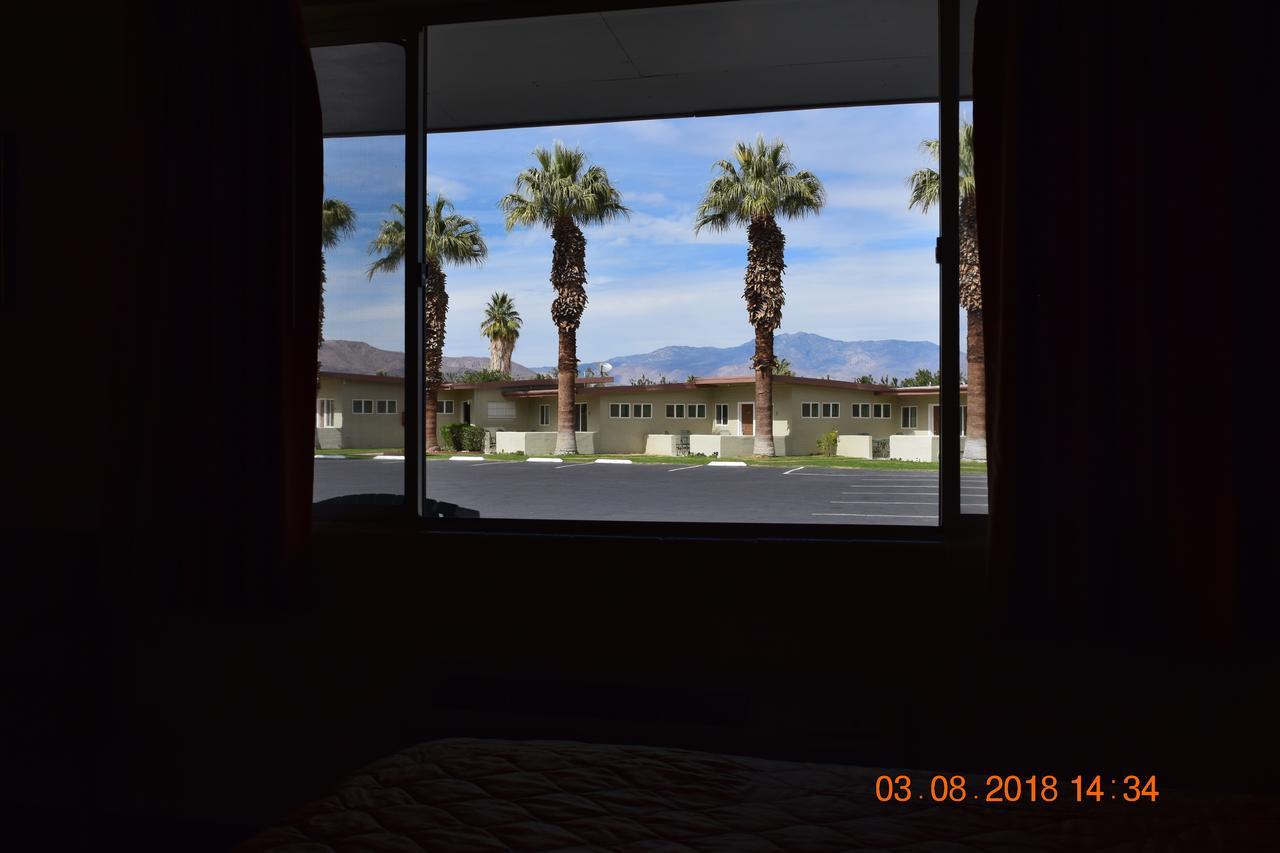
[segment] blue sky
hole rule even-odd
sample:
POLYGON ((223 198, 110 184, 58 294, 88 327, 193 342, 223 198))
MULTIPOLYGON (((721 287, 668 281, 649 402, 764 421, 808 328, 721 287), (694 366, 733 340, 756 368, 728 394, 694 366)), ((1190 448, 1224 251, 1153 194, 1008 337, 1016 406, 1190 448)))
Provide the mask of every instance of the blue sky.
MULTIPOLYGON (((557 334, 549 318, 551 238, 542 228, 506 232, 496 201, 511 189, 514 176, 532 164, 531 149, 558 141, 581 148, 606 171, 632 213, 630 219, 586 229, 589 301, 578 336, 579 357, 591 361, 673 345, 734 346, 753 337, 741 295, 746 254, 745 229, 693 235, 694 210, 719 158, 728 158, 737 139, 783 138, 797 167, 814 171, 827 187, 829 203, 818 217, 781 223, 787 238, 786 304, 780 332, 806 331, 844 340, 893 338, 938 341, 937 271, 933 259, 938 214, 907 210, 906 176, 927 162, 918 144, 937 135, 936 105, 902 105, 430 135, 428 142, 428 191, 445 193, 461 213, 478 221, 490 251, 483 267, 447 268, 450 303, 445 354, 487 356, 487 343, 478 331, 485 302, 494 291, 510 292, 525 322, 514 359, 530 367, 554 364, 557 334)), ((327 254, 326 338, 364 341, 384 349, 403 350, 402 277, 397 274, 366 278, 367 246, 403 187, 403 146, 399 136, 325 141, 325 196, 347 200, 358 213, 358 234, 327 254)))

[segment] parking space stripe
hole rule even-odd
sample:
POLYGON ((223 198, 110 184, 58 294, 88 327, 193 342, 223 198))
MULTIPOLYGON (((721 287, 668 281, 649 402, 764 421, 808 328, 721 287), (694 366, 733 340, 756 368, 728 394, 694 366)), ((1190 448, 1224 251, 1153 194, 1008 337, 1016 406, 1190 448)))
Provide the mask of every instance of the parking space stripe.
POLYGON ((702 464, 697 464, 699 465, 694 465, 675 468, 668 469, 668 473, 669 472, 688 470, 695 468, 701 468, 706 466, 702 464))
POLYGON ((565 463, 558 466, 553 470, 557 471, 575 467, 580 467, 594 464, 592 460, 587 462, 573 463, 565 463))
POLYGON ((795 468, 794 468, 787 471, 783 472, 784 475, 793 473, 797 471, 803 470, 804 466, 800 466, 795 468))
POLYGON ((843 513, 811 513, 811 516, 827 516, 850 517, 885 518, 938 519, 938 515, 908 515, 886 514, 843 513))
POLYGON ((842 500, 833 500, 828 503, 837 504, 864 504, 887 505, 913 505, 936 506, 938 501, 926 502, 913 502, 891 501, 869 500, 860 501, 842 500))

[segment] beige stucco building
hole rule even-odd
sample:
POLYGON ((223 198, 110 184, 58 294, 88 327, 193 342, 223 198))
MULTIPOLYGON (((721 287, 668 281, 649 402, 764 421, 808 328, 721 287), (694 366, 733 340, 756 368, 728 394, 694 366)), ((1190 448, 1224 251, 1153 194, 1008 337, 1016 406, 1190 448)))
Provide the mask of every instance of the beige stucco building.
MULTIPOLYGON (((749 455, 754 421, 754 381, 747 376, 706 378, 687 382, 635 386, 612 384, 612 378, 580 378, 576 396, 580 451, 610 454, 674 453, 678 449, 727 456, 749 455)), ((775 376, 773 394, 775 443, 780 456, 816 454, 819 437, 833 430, 840 435, 839 454, 889 456, 891 444, 899 447, 896 458, 936 459, 936 436, 940 433, 939 390, 935 387, 901 388, 836 380, 775 376)), ((546 451, 556 428, 557 389, 554 381, 522 381, 443 385, 436 410, 440 425, 465 421, 488 429, 496 450, 518 450, 532 456, 546 451)), ((335 447, 401 447, 402 378, 322 373, 316 413, 318 446, 335 447)), ((962 433, 966 389, 961 386, 962 433)))

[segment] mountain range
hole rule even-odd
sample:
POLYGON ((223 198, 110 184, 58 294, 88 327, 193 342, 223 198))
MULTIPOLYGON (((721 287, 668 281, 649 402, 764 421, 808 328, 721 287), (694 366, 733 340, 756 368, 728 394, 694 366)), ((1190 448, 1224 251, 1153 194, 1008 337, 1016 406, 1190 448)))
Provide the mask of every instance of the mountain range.
MULTIPOLYGON (((790 361, 793 372, 799 376, 852 380, 864 375, 908 378, 921 368, 937 371, 939 364, 939 347, 933 342, 899 340, 841 341, 802 331, 775 335, 776 357, 790 361)), ((641 376, 657 381, 664 377, 672 381, 682 381, 689 375, 702 377, 749 375, 754 342, 750 340, 734 347, 669 346, 645 353, 581 360, 582 367, 598 370, 600 362, 611 363, 616 384, 627 384, 641 376)), ((362 342, 326 341, 319 348, 322 370, 371 374, 383 369, 390 375, 403 375, 404 353, 378 349, 362 342)), ((488 357, 445 357, 443 373, 489 367, 488 357)), ((513 362, 514 378, 530 378, 536 373, 551 373, 552 366, 529 367, 513 362)), ((962 351, 959 363, 965 364, 965 355, 962 351)))

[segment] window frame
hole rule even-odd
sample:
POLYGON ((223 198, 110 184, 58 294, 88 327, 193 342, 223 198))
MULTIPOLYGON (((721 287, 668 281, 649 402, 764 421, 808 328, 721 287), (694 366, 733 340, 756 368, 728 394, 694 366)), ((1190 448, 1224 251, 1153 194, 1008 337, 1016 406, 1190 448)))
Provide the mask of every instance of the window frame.
POLYGON ((801 419, 819 419, 820 403, 815 401, 802 401, 801 406, 801 419), (805 414, 810 411, 813 414, 805 414))
POLYGON ((695 403, 693 404, 686 404, 686 419, 691 419, 706 420, 706 403, 695 403), (700 413, 694 414, 695 409, 700 413))
MULTIPOLYGON (((405 378, 405 504, 429 529, 470 535, 501 531, 558 537, 584 535, 629 535, 647 539, 716 537, 725 541, 810 540, 816 538, 863 541, 870 539, 927 542, 950 540, 982 541, 988 521, 986 515, 961 515, 959 497, 959 439, 956 417, 944 417, 937 526, 779 524, 760 526, 719 523, 638 523, 593 520, 443 519, 427 513, 423 432, 421 428, 423 381, 421 359, 407 358, 405 378)), ((938 85, 936 101, 938 120, 940 190, 937 256, 938 267, 940 371, 946 376, 959 377, 959 253, 958 132, 960 93, 960 5, 958 0, 936 0, 938 47, 938 85)), ((426 159, 426 24, 414 28, 403 40, 406 51, 405 176, 406 232, 411 235, 403 268, 405 279, 405 352, 423 352, 423 249, 421 214, 425 201, 426 159)), ((959 408, 959 384, 954 381, 943 386, 939 404, 948 412, 959 408)), ((448 24, 496 19, 493 15, 463 12, 449 15, 448 24)), ((680 117, 686 113, 657 111, 651 118, 680 117)), ((554 18, 554 11, 532 16, 525 13, 517 17, 554 18)), ((771 111, 765 104, 742 113, 771 111)), ((834 101, 828 107, 853 106, 834 101)), ((891 405, 884 417, 892 419, 891 405)))
POLYGON ((451 415, 455 414, 454 400, 450 399, 447 400, 437 399, 436 408, 437 415, 451 415))
POLYGON ((899 407, 901 415, 900 420, 900 429, 911 429, 915 430, 919 429, 918 424, 918 405, 903 405, 899 407), (909 412, 911 424, 905 423, 908 419, 909 412))
POLYGON ((714 426, 727 426, 731 423, 729 419, 730 413, 730 404, 726 403, 714 403, 714 409, 715 413, 713 423, 714 426), (724 412, 724 420, 720 420, 720 414, 722 408, 724 412))
POLYGON ((839 402, 822 402, 822 419, 838 419, 841 405, 839 402))
POLYGON ((538 425, 541 426, 550 426, 550 404, 539 404, 538 425))

